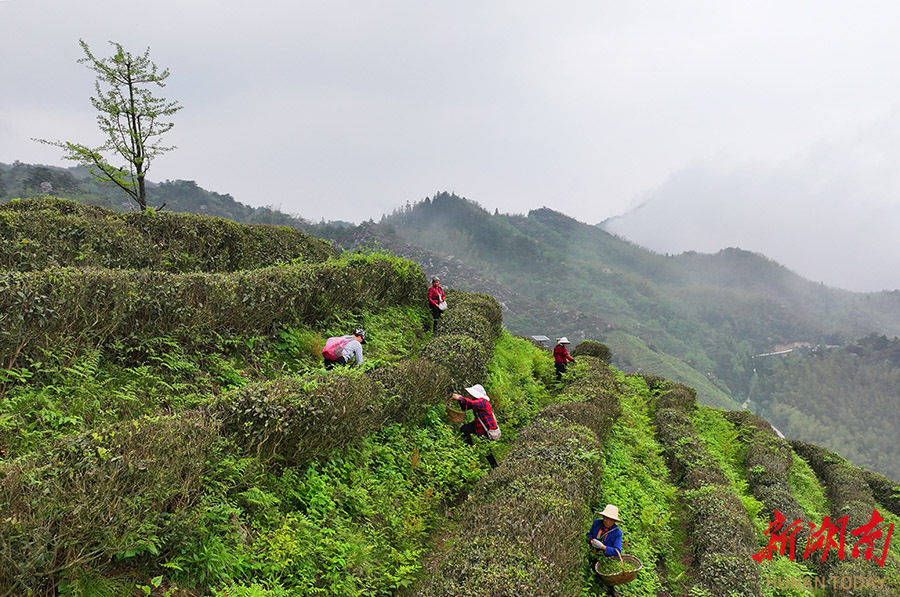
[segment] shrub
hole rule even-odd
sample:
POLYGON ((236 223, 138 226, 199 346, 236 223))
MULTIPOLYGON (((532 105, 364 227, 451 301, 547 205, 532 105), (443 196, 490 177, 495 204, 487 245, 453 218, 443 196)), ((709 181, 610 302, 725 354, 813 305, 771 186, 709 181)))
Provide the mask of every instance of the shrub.
POLYGON ((563 400, 583 399, 595 396, 604 395, 612 397, 618 395, 621 390, 614 371, 603 361, 594 357, 587 356, 580 358, 574 367, 575 375, 574 379, 566 385, 562 393, 563 400))
POLYGON ((446 293, 449 308, 442 318, 453 313, 455 309, 464 307, 465 311, 484 318, 489 324, 493 339, 500 335, 502 327, 502 310, 496 299, 492 296, 481 293, 466 292, 450 288, 446 293))
POLYGON ((612 355, 611 351, 606 345, 596 341, 588 340, 584 340, 575 347, 573 351, 573 356, 592 356, 600 359, 607 363, 610 362, 612 355))
POLYGON ((900 484, 880 474, 870 471, 863 470, 862 473, 864 478, 872 491, 874 497, 879 504, 895 514, 900 515, 900 484))
POLYGON ((277 267, 227 274, 170 274, 146 271, 55 269, 32 272, 7 272, 0 276, 0 365, 11 370, 22 357, 34 358, 42 349, 66 341, 80 346, 97 347, 110 340, 134 346, 153 338, 169 336, 194 349, 221 336, 267 334, 280 325, 314 324, 334 317, 336 312, 357 311, 381 306, 417 304, 424 284, 424 275, 417 266, 404 267, 394 258, 353 256, 320 264, 277 267))
POLYGON ((129 421, 66 441, 50 453, 0 464, 0 549, 0 586, 21 594, 43 594, 59 581, 64 571, 77 568, 102 569, 116 560, 158 556, 168 547, 175 533, 190 533, 197 516, 195 510, 202 496, 218 428, 216 422, 198 412, 185 412, 175 416, 129 421))
POLYGON ((239 224, 222 218, 180 213, 148 211, 122 214, 61 199, 46 198, 16 200, 0 206, 0 268, 24 271, 69 266, 122 269, 150 269, 177 273, 200 272, 228 272, 260 268, 293 261, 321 262, 339 253, 327 243, 289 227, 239 224))
POLYGON ((441 336, 432 339, 423 349, 420 355, 422 359, 431 361, 444 367, 449 372, 451 389, 461 394, 464 388, 477 383, 483 383, 486 377, 489 356, 481 343, 467 335, 454 334, 441 336))
POLYGON ((428 596, 483 595, 579 595, 581 590, 581 570, 585 553, 583 539, 572 529, 581 529, 590 517, 591 507, 598 495, 602 460, 602 443, 611 425, 610 417, 620 412, 618 402, 599 390, 586 401, 555 405, 541 411, 534 421, 520 432, 512 449, 498 468, 482 480, 472 493, 459 520, 459 532, 465 536, 454 542, 438 568, 417 594, 428 596))
POLYGON ((360 375, 331 375, 313 383, 300 378, 284 378, 270 382, 249 384, 225 395, 212 409, 223 418, 223 432, 235 438, 240 446, 252 451, 263 461, 276 461, 291 465, 306 463, 338 447, 348 445, 376 428, 382 416, 377 404, 379 399, 379 386, 372 380, 360 375))
POLYGON ((680 410, 688 414, 696 407, 696 391, 692 388, 683 385, 679 383, 670 382, 657 400, 657 408, 662 409, 670 408, 680 410))
POLYGON ((382 419, 386 421, 401 422, 414 421, 424 415, 430 406, 441 405, 450 394, 450 376, 445 368, 425 360, 402 361, 396 366, 380 367, 368 374, 383 387, 382 419))

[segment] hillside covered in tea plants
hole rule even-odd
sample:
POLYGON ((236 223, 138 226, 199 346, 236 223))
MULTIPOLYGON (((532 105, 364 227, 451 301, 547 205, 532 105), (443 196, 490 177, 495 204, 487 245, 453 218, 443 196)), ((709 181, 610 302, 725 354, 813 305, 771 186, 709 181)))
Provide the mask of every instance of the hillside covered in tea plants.
POLYGON ((606 502, 620 506, 627 548, 644 565, 634 581, 618 589, 623 596, 803 595, 805 591, 780 588, 773 578, 867 579, 866 587, 813 589, 809 594, 882 595, 900 592, 897 547, 892 543, 883 563, 852 555, 853 530, 868 524, 875 508, 892 525, 900 515, 895 481, 850 465, 839 455, 810 444, 779 439, 766 422, 748 413, 699 406, 694 389, 645 372, 632 373, 610 366, 607 346, 588 340, 575 347, 576 363, 558 384, 549 353, 504 328, 501 305, 490 295, 450 289, 446 313, 433 333, 425 303, 426 273, 414 262, 379 252, 344 253, 297 230, 237 224, 205 216, 168 213, 119 214, 62 199, 16 200, 0 207, 0 595, 289 597, 305 595, 535 595, 605 595, 589 567, 584 532, 606 502), (847 516, 846 556, 754 559, 767 545, 764 533, 776 509, 788 519, 815 523, 847 516), (497 443, 466 445, 444 414, 445 399, 473 383, 485 384, 504 435, 497 443), (324 338, 366 328, 365 361, 360 368, 325 371, 319 360, 324 338), (500 463, 492 470, 484 457, 490 448, 500 463))

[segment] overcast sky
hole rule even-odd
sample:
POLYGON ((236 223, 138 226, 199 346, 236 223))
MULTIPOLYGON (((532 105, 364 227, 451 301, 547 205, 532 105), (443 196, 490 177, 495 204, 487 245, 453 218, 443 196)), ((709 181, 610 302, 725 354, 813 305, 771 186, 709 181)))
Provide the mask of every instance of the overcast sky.
MULTIPOLYGON (((793 218, 808 218, 810 204, 824 230, 839 229, 849 212, 862 205, 871 213, 898 214, 900 147, 900 1, 615 1, 553 2, 524 0, 487 2, 246 0, 89 0, 0 0, 0 161, 66 165, 59 149, 32 142, 33 137, 102 144, 89 98, 93 92, 93 73, 78 63, 80 37, 101 57, 111 54, 110 39, 138 55, 149 45, 153 61, 172 72, 162 95, 184 105, 165 140, 179 147, 150 166, 149 180, 185 179, 253 206, 269 205, 311 219, 366 220, 440 191, 452 191, 493 210, 518 214, 545 205, 590 224, 620 215, 642 203, 672 204, 675 218, 721 200, 726 205, 786 206, 803 198, 796 209, 783 209, 784 225, 752 232, 752 249, 766 254, 792 230, 793 218), (817 204, 823 184, 829 186, 827 200, 817 204), (829 152, 826 160, 816 156, 822 146, 829 152)), ((848 245, 870 253, 896 249, 896 223, 873 219, 871 228, 848 230, 848 245)), ((687 226, 677 249, 714 250, 744 242, 740 235, 714 240, 687 226)), ((900 285, 875 281, 866 290, 900 285)), ((846 288, 851 282, 821 279, 846 288)))

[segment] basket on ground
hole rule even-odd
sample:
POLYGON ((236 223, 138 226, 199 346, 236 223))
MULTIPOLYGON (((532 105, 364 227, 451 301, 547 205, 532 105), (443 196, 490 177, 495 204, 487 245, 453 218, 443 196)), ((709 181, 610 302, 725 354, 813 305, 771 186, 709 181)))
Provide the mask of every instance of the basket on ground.
POLYGON ((621 570, 613 573, 604 573, 600 571, 600 561, 595 566, 595 570, 605 585, 609 586, 614 586, 624 584, 632 581, 636 578, 637 574, 642 568, 642 563, 638 558, 632 555, 624 555, 618 552, 621 570))
POLYGON ((463 410, 459 409, 459 405, 458 401, 452 398, 448 398, 445 404, 445 408, 447 416, 451 423, 460 424, 464 421, 465 413, 463 410))

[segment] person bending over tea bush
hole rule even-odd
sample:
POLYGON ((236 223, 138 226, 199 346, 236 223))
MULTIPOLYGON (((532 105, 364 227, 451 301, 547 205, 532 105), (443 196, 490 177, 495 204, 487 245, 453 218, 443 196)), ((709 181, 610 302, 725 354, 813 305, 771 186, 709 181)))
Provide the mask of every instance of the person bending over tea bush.
MULTIPOLYGON (((501 436, 501 432, 494 416, 490 402, 490 399, 482 385, 476 384, 465 389, 474 398, 468 398, 458 394, 453 394, 452 398, 458 400, 462 410, 472 409, 475 415, 473 421, 462 425, 459 430, 467 444, 473 445, 472 434, 484 436, 493 441, 498 440, 501 436)), ((492 468, 496 468, 497 462, 490 448, 487 455, 488 461, 492 468)))
POLYGON ((363 362, 363 351, 362 346, 365 342, 365 330, 357 328, 352 334, 338 337, 331 337, 326 342, 322 352, 325 367, 328 371, 336 365, 343 365, 360 366, 363 362))
MULTIPOLYGON (((607 558, 616 558, 621 554, 623 533, 615 523, 620 522, 618 508, 610 503, 600 514, 600 518, 595 519, 590 529, 586 534, 587 540, 593 551, 593 556, 591 560, 591 565, 594 569, 601 560, 600 556, 607 558)), ((606 585, 607 595, 616 595, 615 587, 606 585)))

